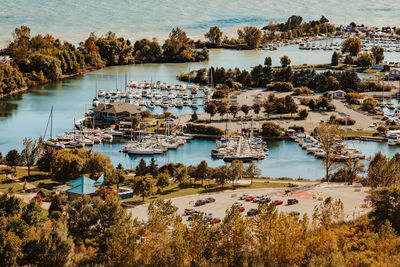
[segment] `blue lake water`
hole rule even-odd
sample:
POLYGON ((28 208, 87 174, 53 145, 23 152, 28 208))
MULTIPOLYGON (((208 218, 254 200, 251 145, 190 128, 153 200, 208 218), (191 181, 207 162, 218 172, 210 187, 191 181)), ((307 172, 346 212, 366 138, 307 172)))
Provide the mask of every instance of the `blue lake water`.
POLYGON ((366 0, 345 1, 341 0, 329 0, 325 1, 313 0, 306 1, 274 0, 261 1, 255 0, 240 1, 236 0, 219 0, 215 1, 203 0, 155 0, 151 1, 133 0, 114 0, 110 1, 98 0, 2 0, 0 12, 0 33, 1 47, 11 38, 11 32, 22 24, 30 27, 33 33, 50 33, 57 37, 77 43, 87 37, 91 31, 101 34, 111 31, 132 39, 157 37, 162 40, 173 27, 182 27, 194 39, 203 38, 204 32, 211 26, 219 25, 230 37, 236 37, 237 28, 249 25, 258 26, 267 25, 269 21, 275 21, 282 22, 294 14, 303 16, 304 20, 319 19, 323 14, 335 24, 344 24, 353 21, 359 24, 386 26, 400 26, 400 9, 397 0, 374 1, 366 0))

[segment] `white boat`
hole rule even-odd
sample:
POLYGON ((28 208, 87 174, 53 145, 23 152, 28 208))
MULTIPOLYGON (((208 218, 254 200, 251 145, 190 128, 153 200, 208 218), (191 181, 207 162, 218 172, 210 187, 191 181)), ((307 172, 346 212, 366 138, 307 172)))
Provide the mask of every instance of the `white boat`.
POLYGON ((98 97, 104 97, 106 94, 105 90, 99 90, 98 93, 98 97))

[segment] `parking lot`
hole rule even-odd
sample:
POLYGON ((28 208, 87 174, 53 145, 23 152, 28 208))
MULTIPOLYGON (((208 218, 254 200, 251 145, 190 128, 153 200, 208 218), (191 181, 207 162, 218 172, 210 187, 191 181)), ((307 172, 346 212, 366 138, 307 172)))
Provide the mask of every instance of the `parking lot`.
MULTIPOLYGON (((310 189, 296 192, 288 196, 284 194, 285 189, 261 189, 226 191, 222 192, 187 196, 171 199, 173 204, 178 207, 178 214, 183 215, 186 208, 191 208, 200 212, 207 213, 212 213, 212 217, 223 219, 225 215, 226 210, 232 206, 237 201, 241 201, 245 209, 242 214, 247 217, 247 211, 253 208, 257 208, 258 204, 251 201, 239 200, 240 196, 246 193, 255 197, 259 195, 268 195, 272 202, 276 200, 282 200, 284 204, 276 206, 278 210, 284 212, 288 212, 296 211, 302 214, 307 213, 311 218, 315 206, 321 203, 325 198, 330 197, 343 200, 345 219, 352 219, 361 215, 370 210, 366 201, 368 188, 362 188, 339 184, 322 184, 310 189), (205 199, 209 197, 215 198, 215 202, 207 203, 200 206, 195 206, 196 201, 200 199, 205 199), (294 198, 299 201, 297 204, 287 205, 288 198, 294 198)), ((146 221, 147 217, 147 210, 148 204, 143 204, 128 210, 130 211, 133 217, 146 221)), ((183 216, 186 223, 188 216, 183 216)))

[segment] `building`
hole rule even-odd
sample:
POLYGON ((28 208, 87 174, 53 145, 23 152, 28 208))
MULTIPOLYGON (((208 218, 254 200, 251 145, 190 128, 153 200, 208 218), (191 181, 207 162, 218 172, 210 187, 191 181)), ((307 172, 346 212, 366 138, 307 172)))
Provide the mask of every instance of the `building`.
POLYGON ((66 184, 68 186, 72 187, 64 191, 68 194, 68 201, 72 201, 78 198, 82 195, 91 195, 95 193, 99 188, 99 186, 102 186, 104 182, 104 174, 102 174, 96 181, 84 176, 81 177, 66 184))
POLYGON ((336 90, 338 91, 333 91, 332 93, 332 97, 335 99, 341 99, 345 98, 345 94, 347 94, 342 90, 336 90))
POLYGON ((391 68, 389 73, 389 77, 390 79, 399 80, 400 78, 400 68, 391 68))
POLYGON ((100 103, 95 107, 91 109, 91 110, 96 121, 100 121, 104 123, 113 124, 123 121, 124 118, 137 115, 141 112, 141 107, 130 103, 120 102, 114 102, 110 103, 100 103))

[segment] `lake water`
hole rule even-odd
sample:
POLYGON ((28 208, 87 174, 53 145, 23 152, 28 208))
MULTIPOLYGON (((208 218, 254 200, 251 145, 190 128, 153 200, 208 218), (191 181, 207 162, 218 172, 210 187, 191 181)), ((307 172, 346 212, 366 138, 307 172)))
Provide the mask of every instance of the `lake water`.
POLYGON ((295 14, 300 15, 306 20, 318 20, 323 14, 335 24, 344 24, 353 21, 360 24, 383 26, 400 26, 400 9, 397 0, 374 1, 366 0, 347 1, 343 0, 328 0, 324 1, 316 0, 303 1, 281 0, 269 0, 265 1, 251 0, 244 1, 234 0, 220 0, 216 1, 198 0, 155 0, 151 1, 135 0, 34 0, 2 0, 0 12, 0 33, 1 47, 11 38, 11 32, 21 25, 28 25, 34 34, 39 33, 50 33, 57 37, 78 43, 88 36, 91 31, 101 34, 111 31, 132 39, 157 37, 163 39, 173 27, 181 27, 194 39, 202 38, 209 27, 217 25, 232 37, 237 37, 236 30, 240 27, 251 25, 256 26, 265 26, 270 21, 284 22, 289 16, 295 14))

